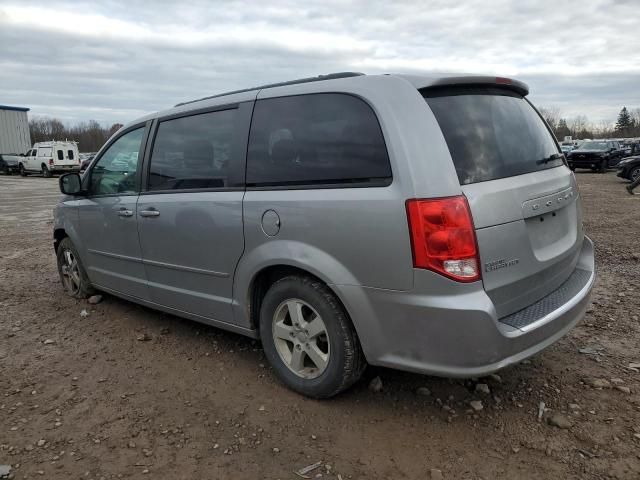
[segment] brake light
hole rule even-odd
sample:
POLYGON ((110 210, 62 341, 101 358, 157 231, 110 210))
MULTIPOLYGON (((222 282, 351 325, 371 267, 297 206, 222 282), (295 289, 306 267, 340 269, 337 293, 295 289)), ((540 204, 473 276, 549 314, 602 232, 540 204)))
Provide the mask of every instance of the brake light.
POLYGON ((49 159, 49 165, 53 165, 54 163, 53 159, 51 159, 53 158, 49 159))
POLYGON ((437 199, 421 200, 414 199, 406 201, 406 205, 413 252, 414 267, 428 269, 460 282, 472 282, 480 279, 479 259, 474 227, 468 203, 464 196, 457 196, 437 199))

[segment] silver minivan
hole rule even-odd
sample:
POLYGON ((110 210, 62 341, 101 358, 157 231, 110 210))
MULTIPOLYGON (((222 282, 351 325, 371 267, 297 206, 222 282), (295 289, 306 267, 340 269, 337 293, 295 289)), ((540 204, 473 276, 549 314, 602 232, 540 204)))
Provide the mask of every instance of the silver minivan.
POLYGON ((527 99, 528 87, 517 80, 483 76, 421 76, 342 73, 259 87, 192 101, 142 118, 122 128, 103 147, 83 176, 72 173, 59 178, 63 197, 55 210, 54 240, 60 275, 67 294, 83 299, 95 289, 186 318, 261 339, 264 351, 278 377, 290 388, 317 399, 334 395, 356 382, 368 364, 449 377, 480 377, 532 356, 565 335, 585 313, 595 276, 593 244, 583 233, 581 206, 576 182, 551 131, 527 99))

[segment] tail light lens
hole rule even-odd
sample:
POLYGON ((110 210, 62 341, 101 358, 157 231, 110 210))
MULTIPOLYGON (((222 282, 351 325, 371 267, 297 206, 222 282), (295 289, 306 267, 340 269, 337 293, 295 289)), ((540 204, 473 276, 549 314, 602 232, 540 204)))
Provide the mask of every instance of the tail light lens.
POLYGON ((468 203, 464 195, 446 198, 423 200, 408 200, 406 204, 413 251, 414 267, 428 269, 460 282, 472 282, 480 279, 480 265, 474 227, 468 203))
POLYGON ((49 159, 49 165, 53 165, 54 163, 53 159, 49 159))

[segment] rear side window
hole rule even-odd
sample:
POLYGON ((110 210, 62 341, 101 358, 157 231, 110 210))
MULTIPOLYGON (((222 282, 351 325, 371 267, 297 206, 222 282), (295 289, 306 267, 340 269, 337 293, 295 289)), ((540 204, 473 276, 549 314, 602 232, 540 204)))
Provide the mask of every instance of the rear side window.
POLYGON ((390 184, 392 174, 387 152, 380 126, 372 109, 362 100, 351 95, 332 93, 322 93, 258 100, 255 105, 250 134, 246 180, 248 186, 283 186, 333 184, 390 184))
POLYGON ((212 112, 163 121, 159 125, 153 148, 150 164, 148 190, 158 190, 224 188, 229 186, 230 169, 236 128, 237 109, 212 112))
POLYGON ((38 149, 38 156, 45 157, 51 157, 52 155, 52 147, 43 147, 38 149))
POLYGON ((63 160, 64 158, 64 152, 61 150, 57 150, 57 156, 58 160, 63 160))
POLYGON ((494 88, 484 88, 450 87, 422 91, 423 95, 438 121, 452 157, 459 180, 462 185, 519 175, 562 165, 564 161, 560 158, 549 160, 551 156, 558 153, 558 148, 554 139, 541 118, 530 104, 521 96, 504 89, 494 88))
POLYGON ((74 154, 73 150, 68 150, 68 158, 69 160, 73 160, 74 158, 74 154))

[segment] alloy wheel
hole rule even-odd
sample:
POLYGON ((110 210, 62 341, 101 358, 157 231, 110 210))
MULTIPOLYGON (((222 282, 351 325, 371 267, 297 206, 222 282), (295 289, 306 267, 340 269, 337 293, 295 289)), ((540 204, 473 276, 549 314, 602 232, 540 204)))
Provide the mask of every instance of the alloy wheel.
POLYGON ((74 254, 71 250, 65 249, 63 252, 63 262, 61 266, 62 277, 65 288, 72 294, 76 294, 80 291, 81 285, 81 279, 78 261, 74 254))
POLYGON ((327 328, 321 317, 314 308, 304 301, 299 299, 288 299, 280 304, 276 310, 273 318, 272 329, 274 343, 281 360, 291 371, 301 378, 310 379, 319 377, 325 370, 329 362, 330 350, 327 328))

